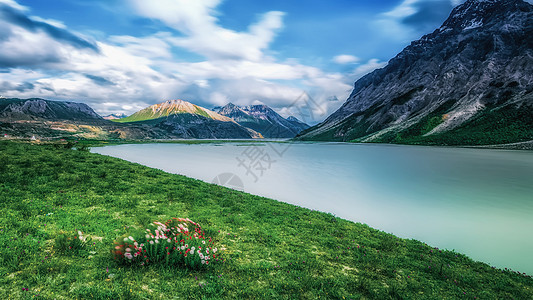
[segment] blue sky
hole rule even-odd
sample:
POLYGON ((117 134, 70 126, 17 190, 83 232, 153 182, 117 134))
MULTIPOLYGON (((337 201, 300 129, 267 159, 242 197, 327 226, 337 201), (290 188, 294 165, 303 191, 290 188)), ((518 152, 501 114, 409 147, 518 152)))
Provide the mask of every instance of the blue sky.
POLYGON ((209 108, 231 102, 242 105, 264 103, 271 106, 284 115, 290 115, 290 105, 305 92, 311 96, 317 113, 310 122, 319 121, 338 108, 350 93, 355 80, 376 68, 381 67, 412 41, 439 27, 460 0, 351 0, 275 0, 267 1, 231 0, 0 0, 0 95, 7 97, 34 97, 85 102, 101 114, 116 113, 130 114, 139 109, 169 99, 183 99, 209 108))

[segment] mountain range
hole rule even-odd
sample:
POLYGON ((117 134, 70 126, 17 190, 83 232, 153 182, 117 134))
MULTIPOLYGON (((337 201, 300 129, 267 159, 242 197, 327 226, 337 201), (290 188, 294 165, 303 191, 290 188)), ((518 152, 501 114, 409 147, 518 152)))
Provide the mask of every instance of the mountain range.
POLYGON ((253 130, 240 125, 232 119, 212 111, 183 100, 168 100, 168 101, 150 106, 135 113, 125 118, 114 120, 114 122, 140 124, 149 124, 166 131, 170 134, 179 138, 262 138, 260 134, 253 130))
POLYGON ((262 105, 238 106, 232 103, 230 103, 223 107, 216 107, 213 110, 224 116, 231 118, 241 125, 259 132, 264 138, 293 138, 300 132, 310 127, 310 126, 300 121, 296 118, 292 116, 285 119, 268 106, 262 105))
POLYGON ((100 121, 104 119, 91 108, 87 104, 71 102, 53 101, 36 98, 29 99, 5 98, 0 100, 0 118, 4 120, 27 120, 50 119, 59 120, 82 121, 100 121))
POLYGON ((345 103, 323 122, 300 133, 297 139, 306 140, 349 141, 455 145, 500 144, 533 140, 533 5, 521 0, 469 0, 455 8, 441 27, 413 42, 391 60, 384 68, 376 70, 355 82, 353 91, 345 103))
POLYGON ((292 138, 303 140, 374 142, 440 145, 490 145, 528 142, 533 143, 533 5, 522 0, 468 0, 455 8, 441 27, 408 45, 384 67, 371 72, 355 82, 352 93, 341 107, 319 124, 311 127, 292 117, 284 118, 265 105, 237 106, 232 103, 210 110, 182 100, 171 100, 148 107, 129 116, 110 115, 103 118, 86 104, 35 99, 0 99, 0 133, 6 135, 56 137, 69 136, 104 139, 114 138, 129 139, 215 138, 292 138))
POLYGON ((238 118, 239 122, 229 117, 182 100, 170 100, 147 107, 129 116, 119 115, 109 115, 103 118, 87 105, 82 103, 55 101, 34 98, 30 99, 0 98, 0 134, 15 137, 64 138, 113 139, 174 139, 181 138, 188 139, 192 138, 207 139, 238 139, 263 138, 262 131, 269 137, 294 137, 301 129, 309 127, 293 117, 285 119, 266 106, 250 106, 238 111, 246 112, 248 117, 247 122, 239 123, 244 119, 238 118), (264 127, 256 126, 261 132, 257 131, 247 126, 248 123, 254 126, 258 123, 264 127), (281 132, 278 136, 273 134, 281 132))
POLYGON ((7 98, 0 98, 0 135, 24 138, 34 137, 50 139, 67 138, 108 139, 157 139, 174 138, 164 130, 154 127, 140 124, 130 125, 115 123, 104 119, 86 104, 73 102, 56 101, 34 98, 29 99, 7 98))

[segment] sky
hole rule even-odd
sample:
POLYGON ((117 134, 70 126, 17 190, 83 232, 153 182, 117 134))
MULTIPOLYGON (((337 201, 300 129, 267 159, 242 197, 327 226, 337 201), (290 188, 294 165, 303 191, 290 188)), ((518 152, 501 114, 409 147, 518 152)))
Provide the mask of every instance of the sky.
POLYGON ((382 67, 412 41, 438 28, 461 0, 272 0, 266 1, 232 0, 0 0, 0 93, 1 97, 40 98, 88 103, 98 114, 123 113, 128 115, 147 106, 172 99, 182 99, 207 108, 233 103, 238 105, 267 104, 286 117, 294 113, 293 106, 303 99, 313 111, 307 122, 314 123, 322 120, 341 106, 349 95, 356 80, 369 72, 382 67))

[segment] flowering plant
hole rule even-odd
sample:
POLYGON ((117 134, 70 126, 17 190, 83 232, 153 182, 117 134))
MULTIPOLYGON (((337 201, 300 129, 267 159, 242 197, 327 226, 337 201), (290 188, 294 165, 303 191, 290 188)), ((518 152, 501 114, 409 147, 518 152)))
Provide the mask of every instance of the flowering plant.
POLYGON ((173 218, 164 223, 156 221, 149 225, 152 227, 120 238, 116 240, 112 252, 116 260, 123 263, 144 265, 150 263, 160 262, 170 265, 184 265, 188 267, 195 268, 208 265, 211 260, 216 259, 218 250, 214 245, 212 238, 206 238, 204 233, 199 224, 194 222, 189 219, 179 218, 173 218))
POLYGON ((56 249, 65 253, 73 253, 86 248, 88 244, 91 240, 90 236, 84 235, 81 231, 77 231, 77 233, 69 233, 63 232, 55 239, 55 243, 56 249))

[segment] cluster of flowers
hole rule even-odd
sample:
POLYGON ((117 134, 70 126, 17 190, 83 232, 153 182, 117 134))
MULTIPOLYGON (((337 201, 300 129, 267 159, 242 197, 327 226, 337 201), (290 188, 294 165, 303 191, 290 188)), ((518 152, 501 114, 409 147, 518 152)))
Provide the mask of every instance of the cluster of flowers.
POLYGON ((215 248, 212 238, 206 238, 201 226, 189 219, 179 218, 172 218, 165 223, 157 222, 150 224, 152 227, 128 236, 122 237, 117 240, 112 251, 115 259, 125 263, 142 265, 159 262, 171 265, 183 265, 194 268, 209 264, 209 262, 217 258, 217 248, 215 248))

